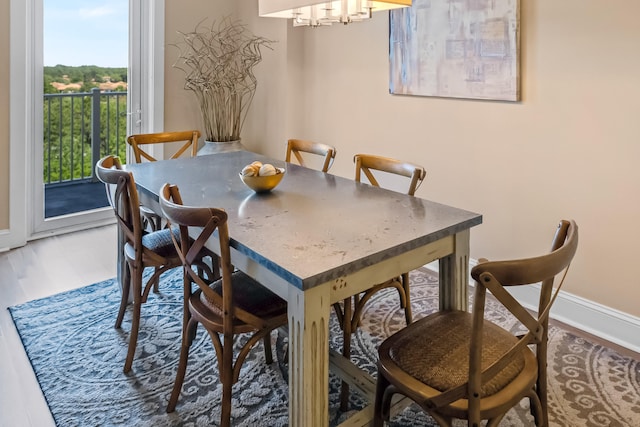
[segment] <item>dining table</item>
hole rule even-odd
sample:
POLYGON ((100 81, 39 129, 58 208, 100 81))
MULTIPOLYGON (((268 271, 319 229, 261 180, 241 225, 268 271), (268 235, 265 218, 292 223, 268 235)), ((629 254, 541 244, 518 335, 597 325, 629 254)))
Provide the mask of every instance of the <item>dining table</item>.
MULTIPOLYGON (((468 296, 470 229, 483 222, 480 214, 289 163, 248 151, 235 151, 195 157, 126 165, 126 169, 132 171, 142 203, 160 213, 158 192, 164 183, 177 184, 185 205, 222 208, 227 212, 232 264, 287 301, 288 319, 289 425, 301 427, 329 426, 329 369, 336 373, 371 399, 375 392, 375 381, 351 362, 329 348, 329 321, 333 304, 366 290, 378 283, 438 260, 439 288, 439 309, 468 310, 468 296), (272 164, 285 169, 285 175, 277 187, 267 193, 257 193, 245 186, 239 175, 243 167, 255 161, 272 164)), ((373 414, 372 404, 345 421, 343 425, 367 425, 373 414)), ((210 239, 209 247, 219 254, 218 239, 210 239)))

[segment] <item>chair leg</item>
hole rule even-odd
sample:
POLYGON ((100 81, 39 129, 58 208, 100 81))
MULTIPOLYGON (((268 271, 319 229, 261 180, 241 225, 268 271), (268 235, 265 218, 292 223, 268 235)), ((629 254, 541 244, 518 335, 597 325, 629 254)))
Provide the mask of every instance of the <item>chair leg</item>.
POLYGON ((404 306, 405 314, 405 318, 407 326, 412 323, 412 313, 410 295, 409 273, 403 273, 401 277, 402 282, 402 286, 404 290, 404 296, 405 308, 404 306))
POLYGON ((131 369, 132 364, 135 353, 140 323, 141 311, 141 296, 139 292, 136 292, 134 296, 133 308, 132 323, 130 332, 130 336, 127 354, 123 371, 127 374, 131 369))
MULTIPOLYGON (((282 363, 287 364, 289 359, 288 353, 288 328, 286 325, 285 327, 281 327, 277 329, 277 340, 278 342, 282 342, 286 337, 287 341, 287 345, 283 345, 284 351, 282 355, 282 363)), ((276 357, 279 357, 278 353, 276 357)))
POLYGON ((135 266, 131 265, 131 269, 130 274, 132 278, 133 308, 132 321, 128 350, 123 371, 127 374, 131 369, 131 368, 135 353, 139 331, 140 323, 142 299, 142 279, 143 269, 135 266))
POLYGON ((439 414, 436 412, 428 412, 434 419, 438 425, 438 426, 445 427, 452 427, 453 425, 453 418, 448 416, 444 416, 439 414))
POLYGON ((197 322, 190 320, 186 328, 183 332, 182 342, 178 368, 175 381, 166 411, 168 413, 174 412, 182 388, 187 367, 190 347, 191 346, 197 325, 197 322))
POLYGON ((124 270, 124 276, 122 279, 122 283, 123 287, 121 290, 121 300, 118 314, 115 325, 115 328, 120 328, 122 323, 125 311, 128 304, 128 300, 131 287, 131 277, 130 266, 127 262, 127 266, 124 270))
POLYGON ((498 427, 506 414, 500 414, 500 415, 493 418, 487 421, 488 422, 484 425, 487 427, 498 427))
POLYGON ((389 408, 385 407, 384 397, 385 391, 390 384, 384 375, 378 369, 378 375, 376 385, 376 390, 374 406, 374 412, 373 427, 383 427, 385 419, 388 421, 389 415, 389 408))
MULTIPOLYGON (((352 326, 352 306, 351 297, 344 299, 343 306, 343 322, 342 326, 343 332, 343 341, 342 354, 345 358, 350 359, 351 350, 352 326)), ((349 384, 342 380, 340 398, 340 410, 345 413, 349 407, 349 384)))
MULTIPOLYGON (((154 280, 153 289, 154 293, 158 293, 159 291, 159 285, 160 275, 157 275, 155 279, 154 280)), ((157 268, 156 266, 155 269, 154 273, 157 273, 159 270, 158 266, 157 268)))
POLYGON ((231 400, 233 380, 233 334, 225 334, 224 339, 222 363, 222 379, 221 377, 223 391, 220 426, 222 427, 230 427, 231 409, 231 400))
POLYGON ((159 216, 155 216, 153 219, 153 231, 158 231, 162 229, 162 218, 159 216))
POLYGON ((269 332, 263 339, 265 355, 265 360, 267 364, 271 364, 273 361, 272 351, 271 340, 271 335, 269 332))
POLYGON ((538 394, 537 390, 531 390, 529 394, 530 411, 534 418, 534 422, 537 427, 547 427, 548 423, 546 414, 543 414, 543 409, 538 394))
POLYGON ((547 383, 547 357, 548 333, 546 329, 539 345, 538 343, 537 353, 538 361, 538 378, 536 386, 536 393, 540 403, 540 410, 539 419, 536 419, 536 426, 549 426, 548 417, 548 406, 547 383))
POLYGON ((218 255, 212 254, 210 257, 211 262, 211 266, 212 276, 213 274, 212 280, 215 280, 221 277, 220 266, 220 259, 218 255))

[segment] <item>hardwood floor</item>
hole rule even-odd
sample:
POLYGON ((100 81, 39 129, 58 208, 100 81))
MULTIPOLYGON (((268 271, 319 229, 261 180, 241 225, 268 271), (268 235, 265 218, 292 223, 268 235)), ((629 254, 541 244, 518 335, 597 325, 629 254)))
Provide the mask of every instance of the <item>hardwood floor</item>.
POLYGON ((116 225, 112 225, 84 231, 46 238, 30 242, 26 246, 0 254, 0 427, 47 427, 55 425, 15 328, 7 307, 79 287, 114 277, 116 273, 116 225))

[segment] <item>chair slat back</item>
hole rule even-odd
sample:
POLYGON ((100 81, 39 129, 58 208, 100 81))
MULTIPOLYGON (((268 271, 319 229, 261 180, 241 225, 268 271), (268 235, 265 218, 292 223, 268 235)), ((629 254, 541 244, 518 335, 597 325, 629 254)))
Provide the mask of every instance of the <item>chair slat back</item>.
POLYGON ((142 247, 142 235, 143 233, 139 208, 139 198, 132 173, 122 170, 122 166, 118 157, 112 156, 106 156, 97 162, 95 169, 97 178, 105 184, 106 191, 109 202, 113 209, 117 219, 120 228, 124 233, 126 241, 131 243, 137 249, 142 247))
POLYGON ((287 142, 287 148, 285 160, 287 162, 291 162, 293 155, 300 166, 307 167, 304 159, 301 153, 308 153, 324 157, 322 168, 321 167, 322 172, 328 172, 334 161, 336 153, 335 147, 325 144, 299 139, 289 139, 287 142))
POLYGON ((513 286, 543 282, 550 288, 554 282, 554 278, 568 266, 576 252, 578 241, 578 232, 577 225, 572 221, 563 220, 559 225, 553 239, 551 252, 541 256, 524 259, 501 261, 492 261, 482 262, 473 268, 471 274, 473 279, 481 283, 483 282, 483 275, 490 274, 503 286, 513 286))
POLYGON ((158 144, 183 143, 175 153, 169 158, 174 159, 179 157, 189 150, 189 155, 192 157, 196 156, 200 134, 199 130, 182 131, 131 135, 126 139, 133 150, 135 162, 140 163, 145 159, 148 161, 156 161, 157 159, 147 152, 150 146, 158 144))
POLYGON ((354 156, 355 168, 355 181, 361 182, 363 173, 365 175, 370 184, 379 187, 380 185, 373 173, 374 170, 393 174, 403 176, 410 178, 407 194, 413 196, 426 176, 426 171, 422 166, 408 162, 401 161, 396 159, 374 155, 366 154, 357 154, 354 156))

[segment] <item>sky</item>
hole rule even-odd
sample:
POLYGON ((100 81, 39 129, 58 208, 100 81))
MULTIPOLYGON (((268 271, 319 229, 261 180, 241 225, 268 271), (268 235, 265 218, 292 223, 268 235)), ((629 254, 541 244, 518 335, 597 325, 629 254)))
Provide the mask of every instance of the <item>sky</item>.
POLYGON ((128 55, 128 14, 129 0, 43 0, 44 10, 44 66, 53 66, 58 64, 71 66, 90 65, 105 67, 127 67, 128 55))

